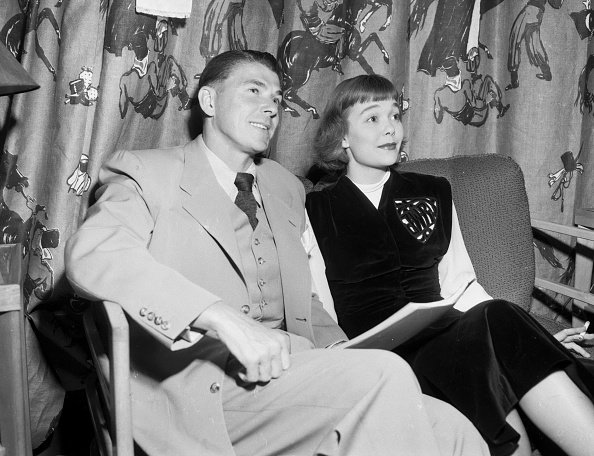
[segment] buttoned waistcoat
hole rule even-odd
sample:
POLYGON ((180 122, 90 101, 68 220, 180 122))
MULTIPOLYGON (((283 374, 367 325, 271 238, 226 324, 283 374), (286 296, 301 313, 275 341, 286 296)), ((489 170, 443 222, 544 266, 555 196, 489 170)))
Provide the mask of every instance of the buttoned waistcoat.
MULTIPOLYGON (((199 340, 187 341, 179 336, 202 311, 215 302, 221 301, 240 310, 249 300, 235 235, 229 214, 233 203, 218 184, 202 148, 203 142, 197 139, 185 145, 168 149, 117 152, 101 169, 97 201, 89 210, 85 221, 66 246, 67 275, 77 292, 89 298, 115 301, 124 308, 131 324, 131 376, 135 439, 150 453, 224 455, 233 453, 225 428, 220 390, 229 353, 225 346, 207 334, 199 340)), ((308 338, 321 348, 345 336, 311 292, 308 259, 299 239, 304 229, 304 190, 298 179, 274 161, 263 159, 257 166, 258 183, 262 200, 276 243, 283 290, 286 328, 288 332, 308 338)))

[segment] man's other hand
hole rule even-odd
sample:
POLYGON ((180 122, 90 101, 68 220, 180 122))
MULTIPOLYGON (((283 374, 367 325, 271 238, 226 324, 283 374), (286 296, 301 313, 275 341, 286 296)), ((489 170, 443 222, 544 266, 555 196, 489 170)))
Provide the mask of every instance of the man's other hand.
POLYGON ((274 378, 278 378, 290 365, 290 358, 289 339, 288 335, 279 330, 270 329, 249 317, 219 302, 207 307, 193 324, 197 327, 211 331, 223 342, 245 369, 245 372, 239 372, 240 379, 248 383, 267 382, 274 378))

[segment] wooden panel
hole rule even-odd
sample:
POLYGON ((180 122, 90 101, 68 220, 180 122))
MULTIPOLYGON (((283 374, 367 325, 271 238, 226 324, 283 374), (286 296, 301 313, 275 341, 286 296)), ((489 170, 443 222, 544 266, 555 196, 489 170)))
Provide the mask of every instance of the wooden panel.
POLYGON ((22 305, 21 282, 21 245, 0 245, 0 367, 0 405, 0 432, 2 443, 7 455, 32 455, 31 441, 26 352, 25 347, 24 318, 22 305))

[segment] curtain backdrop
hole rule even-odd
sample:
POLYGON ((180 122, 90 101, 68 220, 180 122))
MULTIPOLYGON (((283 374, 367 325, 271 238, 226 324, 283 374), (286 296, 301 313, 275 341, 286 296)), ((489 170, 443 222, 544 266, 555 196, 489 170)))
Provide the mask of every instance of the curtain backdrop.
MULTIPOLYGON (((572 225, 574 208, 594 206, 594 181, 591 155, 594 90, 594 57, 590 43, 590 1, 574 0, 194 0, 189 18, 181 19, 137 14, 134 0, 3 0, 0 4, 0 39, 41 86, 37 91, 0 99, 1 158, 0 243, 22 242, 26 268, 25 286, 34 445, 39 445, 50 431, 62 405, 64 390, 82 388, 88 365, 78 319, 85 304, 71 291, 64 276, 63 248, 66 240, 80 223, 92 199, 100 166, 114 150, 174 146, 186 142, 201 132, 195 89, 206 61, 228 49, 262 49, 278 56, 283 69, 284 113, 271 156, 296 174, 305 175, 312 164, 311 141, 328 93, 341 79, 368 72, 386 75, 401 90, 407 146, 405 159, 487 153, 509 155, 520 164, 525 176, 532 216, 572 225)), ((569 238, 534 239, 539 274, 570 283, 573 275, 573 252, 569 238)), ((554 318, 567 318, 568 301, 562 296, 538 297, 531 311, 554 318)))

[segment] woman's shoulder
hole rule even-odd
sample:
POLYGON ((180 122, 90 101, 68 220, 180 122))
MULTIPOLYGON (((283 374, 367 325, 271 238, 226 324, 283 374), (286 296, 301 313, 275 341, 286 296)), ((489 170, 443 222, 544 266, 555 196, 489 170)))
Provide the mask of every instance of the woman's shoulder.
POLYGON ((429 190, 444 191, 451 193, 451 185, 446 177, 408 171, 402 171, 398 169, 393 169, 392 173, 397 175, 401 181, 407 184, 407 186, 412 186, 426 188, 429 190))

